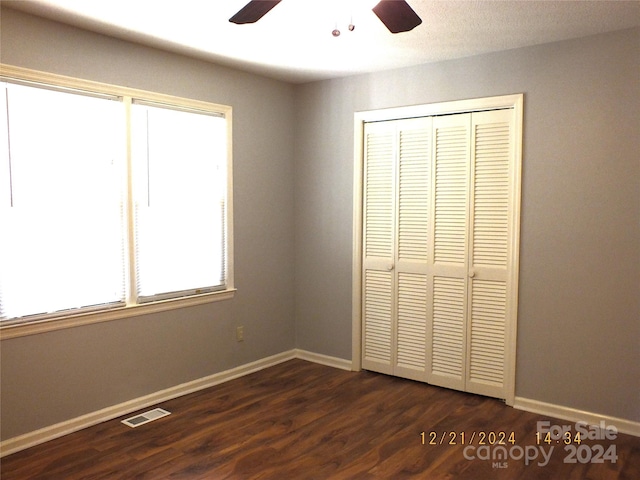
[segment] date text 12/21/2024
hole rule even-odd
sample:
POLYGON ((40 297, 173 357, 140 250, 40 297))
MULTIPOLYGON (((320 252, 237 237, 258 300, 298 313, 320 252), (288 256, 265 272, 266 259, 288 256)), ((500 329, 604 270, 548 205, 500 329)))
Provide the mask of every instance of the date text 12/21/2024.
POLYGON ((499 431, 479 431, 465 432, 443 431, 421 432, 421 444, 426 445, 464 445, 463 456, 468 460, 491 461, 493 468, 508 468, 508 460, 524 460, 525 465, 535 464, 542 467, 547 465, 556 447, 564 447, 564 463, 616 463, 618 458, 615 444, 603 445, 598 443, 588 445, 583 443, 584 440, 611 441, 617 439, 618 429, 601 421, 599 425, 590 425, 586 422, 577 422, 573 425, 554 425, 547 421, 538 421, 535 436, 535 445, 518 446, 515 432, 499 431))

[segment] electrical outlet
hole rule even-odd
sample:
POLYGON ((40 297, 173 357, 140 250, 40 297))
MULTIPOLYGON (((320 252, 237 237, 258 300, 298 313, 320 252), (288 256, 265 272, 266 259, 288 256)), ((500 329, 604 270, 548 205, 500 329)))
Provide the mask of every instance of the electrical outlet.
POLYGON ((244 339, 244 327, 242 326, 238 326, 236 330, 236 338, 238 342, 242 342, 244 339))

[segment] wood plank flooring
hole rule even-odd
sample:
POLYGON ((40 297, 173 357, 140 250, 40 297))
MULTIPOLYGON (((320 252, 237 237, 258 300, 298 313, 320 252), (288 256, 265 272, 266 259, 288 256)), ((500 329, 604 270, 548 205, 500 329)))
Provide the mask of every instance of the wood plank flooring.
POLYGON ((369 372, 348 372, 299 360, 293 360, 190 395, 158 404, 173 414, 133 429, 122 424, 118 418, 3 458, 0 464, 1 480, 80 479, 279 479, 392 479, 417 478, 442 479, 640 479, 640 438, 619 434, 615 440, 590 440, 576 446, 576 463, 564 463, 572 459, 562 443, 536 445, 536 422, 547 420, 552 425, 574 424, 513 409, 496 400, 369 372), (498 451, 499 432, 505 432, 504 445, 507 457, 500 460, 485 459, 498 451), (617 454, 615 461, 603 459, 596 444, 617 454), (550 460, 545 464, 542 449, 550 460), (495 440, 489 432, 497 432, 495 440))

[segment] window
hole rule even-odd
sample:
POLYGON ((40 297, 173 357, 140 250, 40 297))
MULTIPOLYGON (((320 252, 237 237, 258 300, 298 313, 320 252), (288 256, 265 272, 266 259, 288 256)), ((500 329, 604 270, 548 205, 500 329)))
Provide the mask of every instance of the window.
POLYGON ((225 235, 224 216, 226 195, 226 123, 223 117, 135 103, 132 107, 132 151, 135 185, 135 210, 134 215, 136 238, 135 247, 137 292, 140 302, 180 295, 190 292, 225 288, 225 235))
POLYGON ((122 190, 119 172, 124 142, 118 141, 123 119, 114 100, 60 92, 19 85, 6 85, 2 96, 5 103, 2 190, 2 236, 0 254, 0 276, 2 318, 12 318, 101 304, 108 305, 124 302, 122 190))
POLYGON ((179 299, 200 298, 199 303, 216 299, 216 292, 232 292, 230 198, 230 108, 206 103, 78 81, 49 83, 8 77, 1 79, 0 100, 0 226, 0 319, 2 327, 95 312, 162 302, 181 306, 179 299))

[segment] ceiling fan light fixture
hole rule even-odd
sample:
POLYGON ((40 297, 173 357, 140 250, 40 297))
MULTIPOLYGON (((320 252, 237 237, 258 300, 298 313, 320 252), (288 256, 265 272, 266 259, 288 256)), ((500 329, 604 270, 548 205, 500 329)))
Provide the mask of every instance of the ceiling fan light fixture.
POLYGON ((381 0, 373 9, 373 11, 387 28, 393 33, 397 33, 409 31, 416 27, 422 23, 421 19, 406 1, 402 0, 381 0))
MULTIPOLYGON (((411 30, 422 23, 422 20, 405 0, 380 0, 372 10, 391 33, 395 33, 406 32, 411 30)), ((230 22, 238 24, 256 23, 259 20, 278 4, 282 0, 251 0, 245 6, 229 19, 230 22)), ((355 26, 352 20, 348 26, 348 31, 354 31, 355 26)), ((336 37, 340 35, 340 31, 336 27, 332 32, 333 36, 336 37)))
POLYGON ((278 4, 282 0, 253 0, 248 3, 245 6, 229 19, 229 22, 240 24, 255 23, 278 4))

